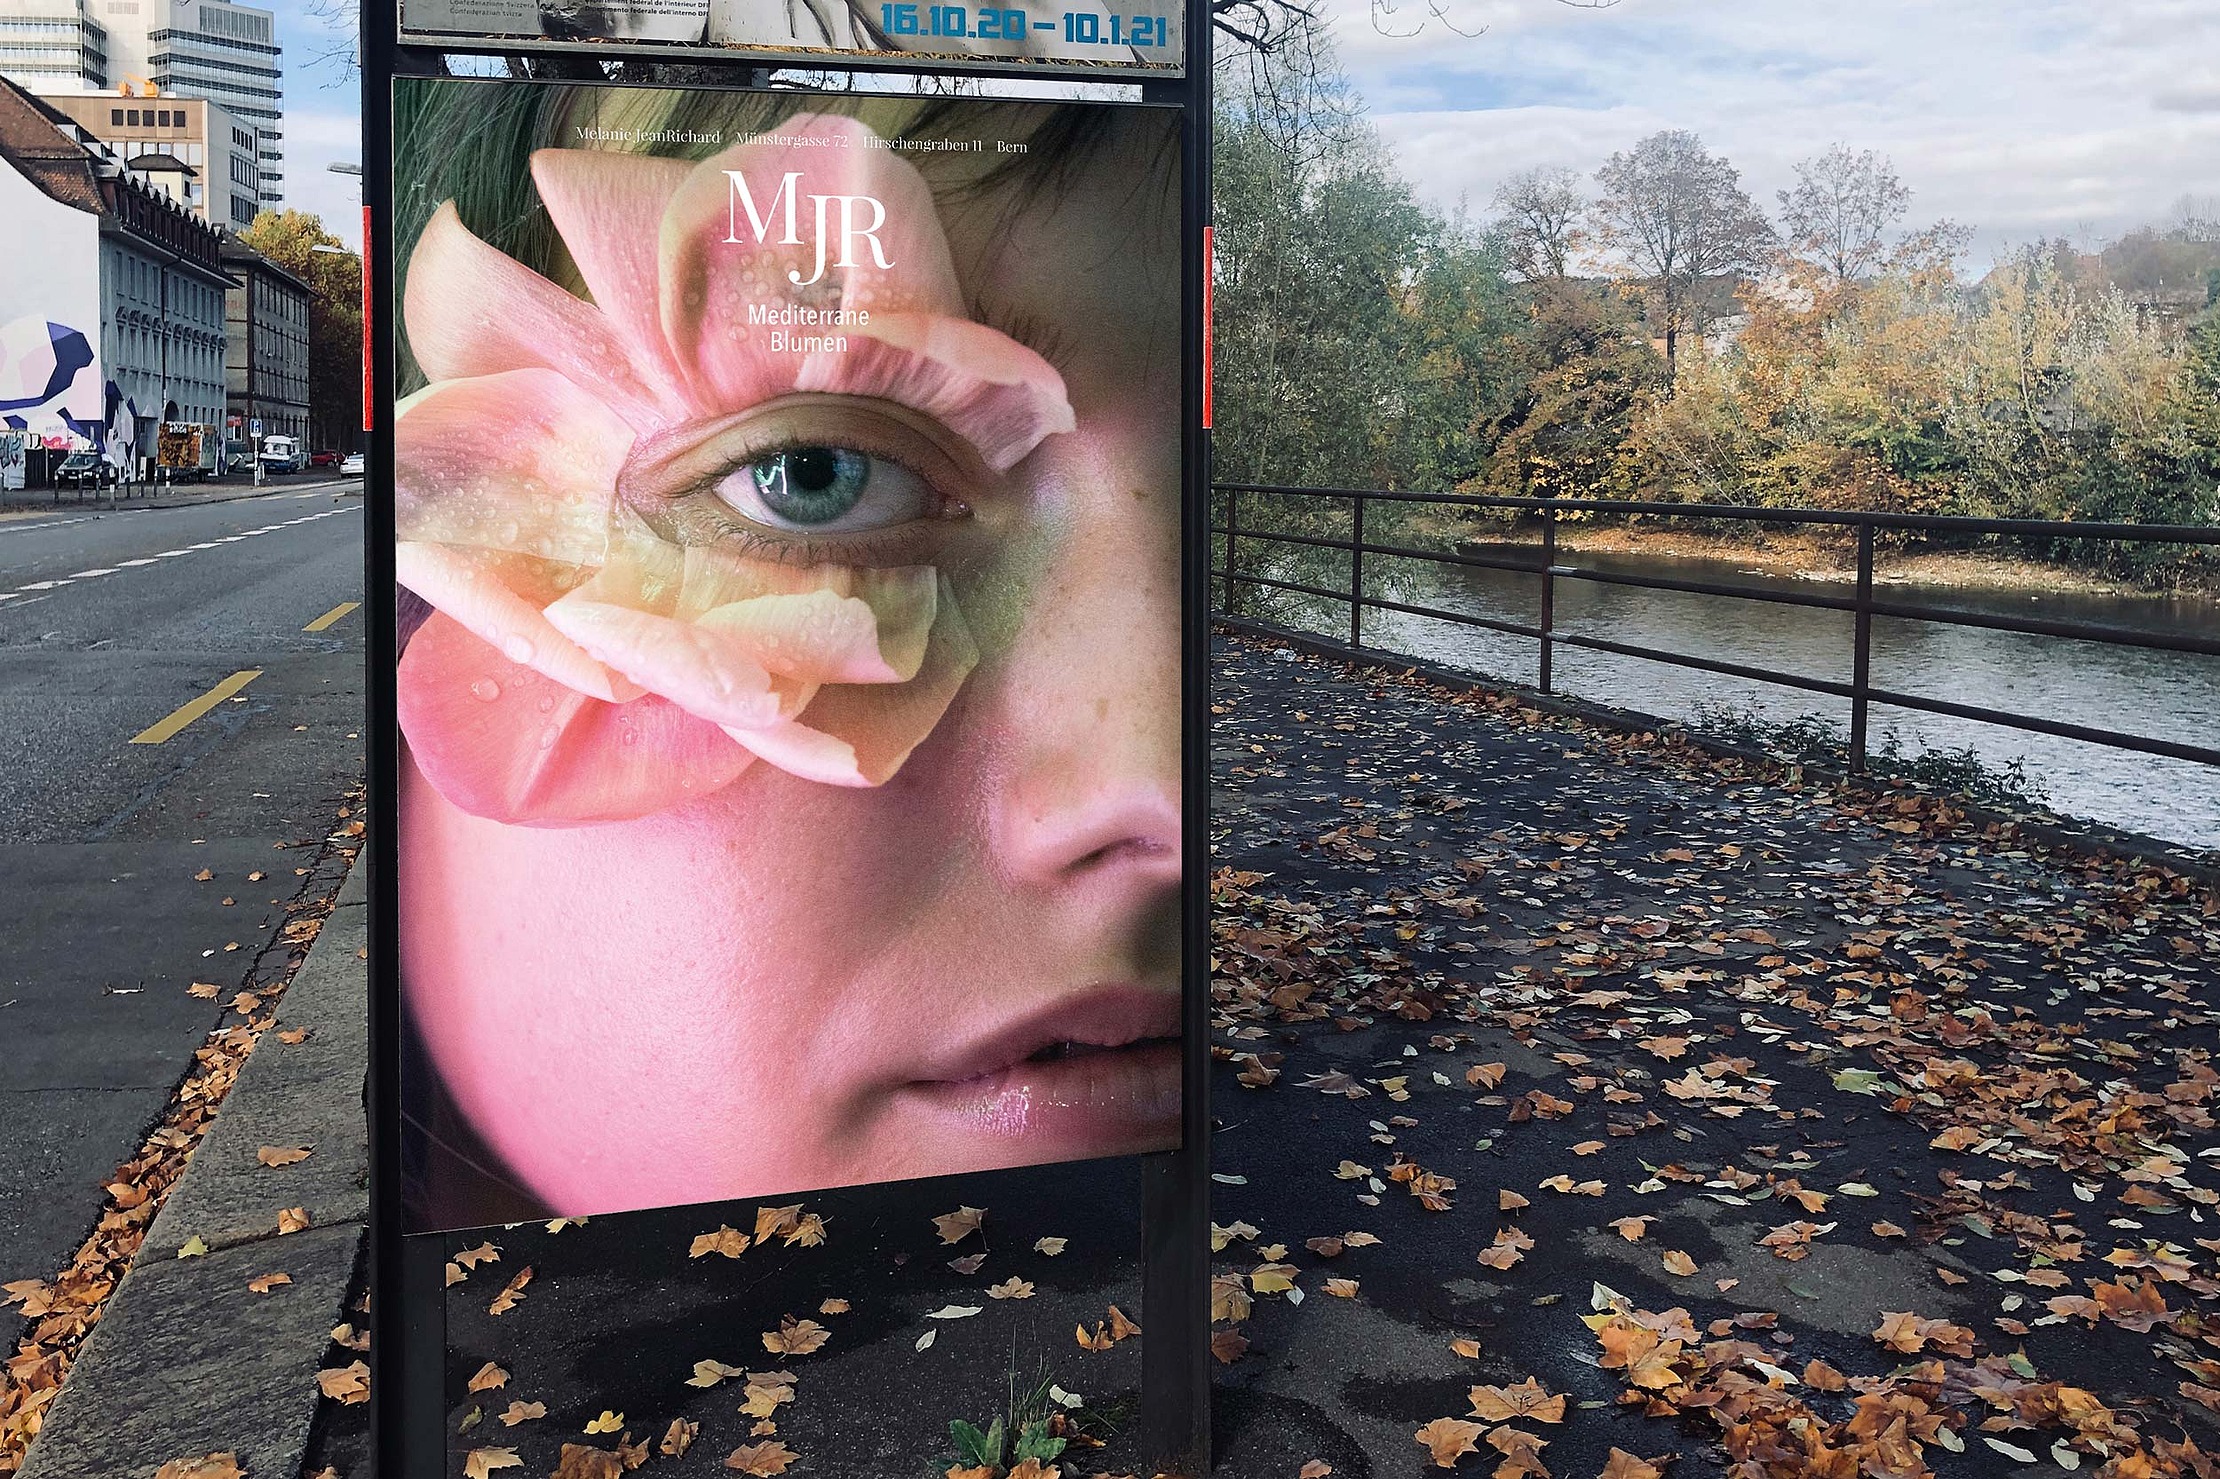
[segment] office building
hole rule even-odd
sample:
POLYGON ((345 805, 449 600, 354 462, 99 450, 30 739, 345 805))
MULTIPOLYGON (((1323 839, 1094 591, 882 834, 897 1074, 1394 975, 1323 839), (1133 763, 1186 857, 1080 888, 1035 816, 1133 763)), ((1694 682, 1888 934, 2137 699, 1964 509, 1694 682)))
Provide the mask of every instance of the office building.
POLYGON ((57 365, 50 395, 30 394, 10 400, 10 415, 36 431, 58 414, 77 427, 105 420, 111 435, 123 428, 126 456, 151 456, 157 424, 165 420, 220 428, 226 415, 225 295, 232 282, 222 269, 222 235, 68 117, 15 85, 0 82, 0 218, 30 223, 43 249, 0 275, 0 332, 45 334, 57 365), (86 379, 106 397, 82 395, 86 379))
POLYGON ((36 91, 98 89, 108 85, 109 64, 107 31, 89 8, 87 0, 0 0, 0 74, 36 91))
POLYGON ((141 94, 150 88, 168 99, 204 100, 220 107, 239 127, 256 133, 255 188, 260 204, 276 206, 283 200, 282 49, 276 44, 272 11, 222 0, 0 0, 0 75, 40 93, 116 91, 141 94))
POLYGON ((236 234, 251 224, 261 205, 260 140, 256 130, 218 105, 198 98, 118 96, 114 94, 56 93, 38 90, 44 104, 62 113, 121 154, 127 164, 145 174, 211 224, 236 234))
POLYGON ((226 292, 227 437, 235 444, 249 442, 255 436, 284 435, 309 443, 309 285, 275 262, 235 240, 225 240, 221 262, 234 284, 226 292))

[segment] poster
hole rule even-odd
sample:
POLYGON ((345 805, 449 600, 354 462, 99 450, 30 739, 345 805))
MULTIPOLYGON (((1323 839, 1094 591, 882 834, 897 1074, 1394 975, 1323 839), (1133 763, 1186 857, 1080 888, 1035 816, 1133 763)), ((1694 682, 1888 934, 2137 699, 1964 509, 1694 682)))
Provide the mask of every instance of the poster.
POLYGON ((396 862, 404 1225, 409 1232, 644 1208, 1169 1149, 1180 1136, 1181 1004, 1181 341, 1178 110, 1116 105, 403 80, 395 82, 399 398, 393 432, 400 744, 396 862))
POLYGON ((938 4, 925 0, 519 0, 402 0, 403 39, 429 45, 459 37, 511 39, 639 53, 702 47, 792 61, 895 57, 994 65, 1004 69, 1098 70, 1108 73, 1178 75, 1184 68, 1184 6, 1180 0, 1026 0, 1021 4, 938 4))

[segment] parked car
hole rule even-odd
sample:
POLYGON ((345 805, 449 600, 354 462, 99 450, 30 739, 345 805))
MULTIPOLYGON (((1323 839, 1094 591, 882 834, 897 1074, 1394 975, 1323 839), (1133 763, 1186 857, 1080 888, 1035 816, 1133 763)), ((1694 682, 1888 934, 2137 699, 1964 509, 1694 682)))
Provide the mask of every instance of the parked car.
POLYGON ((340 464, 339 470, 342 476, 351 477, 361 477, 365 475, 366 461, 364 454, 360 452, 353 452, 346 455, 340 464))
POLYGON ((114 470, 108 466, 96 451, 80 451, 69 454, 54 470, 57 483, 65 482, 81 489, 86 486, 103 487, 115 480, 114 470))
POLYGON ((308 460, 308 467, 327 467, 339 465, 342 455, 335 450, 323 449, 311 453, 308 460))

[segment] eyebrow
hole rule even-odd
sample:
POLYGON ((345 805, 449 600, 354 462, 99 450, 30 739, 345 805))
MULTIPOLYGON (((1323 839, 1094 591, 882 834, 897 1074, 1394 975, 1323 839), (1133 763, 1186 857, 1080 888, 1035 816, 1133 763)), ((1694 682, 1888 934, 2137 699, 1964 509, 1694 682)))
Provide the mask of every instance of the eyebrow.
POLYGON ((982 292, 974 298, 970 309, 974 320, 1005 335, 1039 354, 1061 374, 1070 376, 1077 342, 1069 326, 988 292, 982 292))

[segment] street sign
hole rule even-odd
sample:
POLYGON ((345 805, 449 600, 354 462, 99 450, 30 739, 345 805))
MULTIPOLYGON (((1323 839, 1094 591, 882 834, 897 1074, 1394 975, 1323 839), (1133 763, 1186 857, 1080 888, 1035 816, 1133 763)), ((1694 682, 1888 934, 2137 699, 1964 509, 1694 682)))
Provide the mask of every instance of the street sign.
MULTIPOLYGON (((1121 102, 924 96, 858 72, 845 90, 776 89, 744 65, 701 79, 744 48, 728 37, 662 37, 677 0, 619 34, 603 8, 506 51, 596 44, 693 46, 687 88, 447 76, 415 1, 366 37, 365 162, 373 394, 368 508, 373 621, 372 758, 374 1320, 379 1473, 410 1479, 446 1472, 444 1239, 486 1224, 755 1200, 1065 1161, 1140 1158, 1144 1401, 1134 1428, 1155 1470, 1199 1475, 1207 1453, 1207 439, 1202 428, 1202 230, 1207 217, 1208 45, 1159 12, 1120 12, 1117 43, 1168 46, 1187 79, 1121 102)), ((949 61, 1103 75, 1040 41, 949 61)), ((816 67, 856 67, 861 48, 810 53, 816 67)))
POLYGON ((260 438, 263 432, 263 421, 259 418, 252 418, 249 423, 249 435, 260 438))

